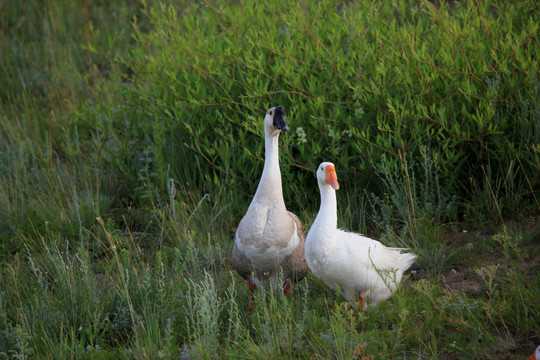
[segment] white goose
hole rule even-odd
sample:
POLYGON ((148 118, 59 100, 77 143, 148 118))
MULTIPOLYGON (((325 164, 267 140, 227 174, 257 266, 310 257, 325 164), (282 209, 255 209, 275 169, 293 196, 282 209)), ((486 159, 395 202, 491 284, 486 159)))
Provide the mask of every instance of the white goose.
POLYGON ((358 301, 361 309, 366 311, 367 307, 365 299, 367 298, 370 306, 376 306, 383 300, 389 298, 402 278, 403 272, 409 268, 417 257, 411 253, 400 253, 403 249, 386 247, 378 241, 353 233, 337 229, 337 210, 336 191, 339 187, 334 165, 328 162, 323 162, 319 167, 316 172, 321 198, 321 205, 317 216, 309 231, 306 240, 306 260, 312 272, 334 290, 340 289, 345 299, 354 304, 358 301))
MULTIPOLYGON (((304 228, 298 217, 286 209, 283 197, 278 148, 278 137, 281 131, 288 131, 285 115, 285 110, 283 106, 278 106, 267 110, 264 123, 265 139, 265 160, 263 172, 256 192, 247 212, 239 224, 235 237, 235 241, 231 257, 233 265, 241 276, 248 281, 251 298, 253 300, 253 293, 256 285, 278 287, 276 281, 281 268, 281 273, 285 282, 283 290, 286 296, 290 290, 291 282, 295 282, 306 276, 308 268, 305 258, 305 241, 304 228)), ((252 310, 254 305, 252 300, 249 308, 252 310)))

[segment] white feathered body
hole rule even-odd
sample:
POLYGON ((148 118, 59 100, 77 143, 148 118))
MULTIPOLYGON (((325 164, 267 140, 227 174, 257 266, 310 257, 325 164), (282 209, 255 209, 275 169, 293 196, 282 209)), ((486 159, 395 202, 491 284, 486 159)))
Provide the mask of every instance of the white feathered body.
POLYGON ((337 229, 322 229, 312 226, 306 241, 306 260, 312 272, 334 290, 340 290, 345 299, 352 303, 356 302, 359 297, 367 298, 370 306, 377 306, 380 302, 389 298, 396 289, 403 276, 403 272, 411 266, 417 256, 409 253, 401 253, 401 249, 387 247, 378 241, 353 233, 337 229))
POLYGON ((265 117, 265 160, 263 172, 256 192, 246 213, 240 222, 236 232, 232 255, 232 263, 241 276, 252 283, 266 287, 279 287, 283 285, 277 283, 281 274, 287 284, 299 281, 306 276, 308 269, 304 254, 305 248, 305 238, 303 225, 298 217, 286 209, 283 197, 278 148, 278 135, 280 131, 275 129, 272 122, 273 107, 265 117))
POLYGON ((318 214, 307 235, 305 252, 306 260, 311 271, 333 289, 339 290, 348 301, 355 304, 359 298, 367 299, 370 306, 376 306, 382 301, 390 297, 403 277, 403 273, 409 268, 416 259, 416 254, 401 252, 407 249, 386 247, 380 242, 355 233, 344 231, 337 228, 337 203, 335 189, 339 188, 333 164, 323 162, 317 171, 317 175, 321 197, 321 204, 318 214))

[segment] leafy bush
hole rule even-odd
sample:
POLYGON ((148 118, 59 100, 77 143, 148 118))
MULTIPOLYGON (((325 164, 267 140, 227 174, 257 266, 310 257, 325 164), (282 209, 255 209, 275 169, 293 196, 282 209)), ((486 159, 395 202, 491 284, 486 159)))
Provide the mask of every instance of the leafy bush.
POLYGON ((380 169, 381 156, 394 172, 400 171, 400 158, 418 159, 429 155, 441 172, 445 196, 467 199, 488 179, 504 178, 518 164, 514 180, 521 198, 538 198, 540 159, 540 84, 537 79, 537 6, 530 2, 461 2, 438 7, 426 1, 417 4, 404 1, 336 4, 332 2, 292 3, 275 0, 262 4, 247 2, 234 5, 165 4, 158 8, 145 8, 154 30, 149 33, 137 31, 138 46, 121 63, 125 70, 107 91, 116 95, 118 101, 88 110, 83 117, 103 134, 101 146, 130 179, 136 179, 140 170, 150 163, 153 180, 163 192, 170 177, 188 189, 204 187, 206 191, 225 186, 247 194, 254 192, 263 164, 262 120, 265 109, 281 103, 287 108, 292 131, 282 134, 282 164, 286 198, 293 208, 312 205, 316 187, 312 174, 314 167, 322 160, 335 162, 344 189, 351 191, 364 187, 380 192, 375 171, 380 169))
POLYGON ((537 329, 539 321, 538 211, 528 218, 512 211, 538 209, 539 126, 537 44, 538 5, 533 2, 454 2, 435 6, 428 2, 293 3, 274 1, 260 5, 253 2, 147 5, 134 1, 99 2, 59 0, 29 1, 2 4, 0 42, 0 318, 0 358, 342 358, 526 358, 540 340, 537 329), (228 263, 234 229, 256 187, 263 165, 262 112, 277 103, 287 106, 292 131, 281 136, 285 199, 308 227, 318 204, 316 183, 311 173, 320 160, 335 161, 340 179, 340 217, 348 229, 368 231, 366 224, 383 224, 385 244, 411 247, 420 257, 394 296, 374 310, 359 314, 311 273, 286 297, 257 290, 254 313, 247 315, 249 291, 228 263), (478 232, 481 222, 494 220, 506 223, 478 232))

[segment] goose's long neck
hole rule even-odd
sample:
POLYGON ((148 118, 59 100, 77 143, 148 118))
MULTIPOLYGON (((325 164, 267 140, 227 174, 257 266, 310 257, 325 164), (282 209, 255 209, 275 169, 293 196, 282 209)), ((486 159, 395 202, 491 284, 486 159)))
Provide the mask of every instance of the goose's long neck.
POLYGON ((269 134, 265 134, 265 160, 264 167, 260 182, 256 191, 255 198, 265 198, 265 199, 277 201, 284 204, 282 189, 282 183, 279 162, 279 149, 278 136, 273 136, 269 134))
POLYGON ((316 221, 318 226, 322 226, 327 229, 337 229, 337 207, 336 192, 328 184, 319 184, 321 199, 321 204, 319 212, 317 216, 316 221))

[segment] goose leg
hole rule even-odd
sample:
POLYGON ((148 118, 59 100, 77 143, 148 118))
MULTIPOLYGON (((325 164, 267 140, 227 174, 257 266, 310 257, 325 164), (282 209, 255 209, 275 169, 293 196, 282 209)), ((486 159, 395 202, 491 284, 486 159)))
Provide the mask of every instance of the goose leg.
POLYGON ((255 285, 253 282, 249 281, 248 280, 248 284, 250 295, 250 301, 248 309, 248 312, 252 312, 253 311, 255 306, 254 301, 254 297, 255 285))
POLYGON ((365 307, 365 298, 363 297, 359 297, 358 300, 360 307, 361 311, 364 311, 365 307))
POLYGON ((284 285, 283 294, 286 296, 290 293, 291 289, 290 283, 289 285, 288 283, 284 285))

